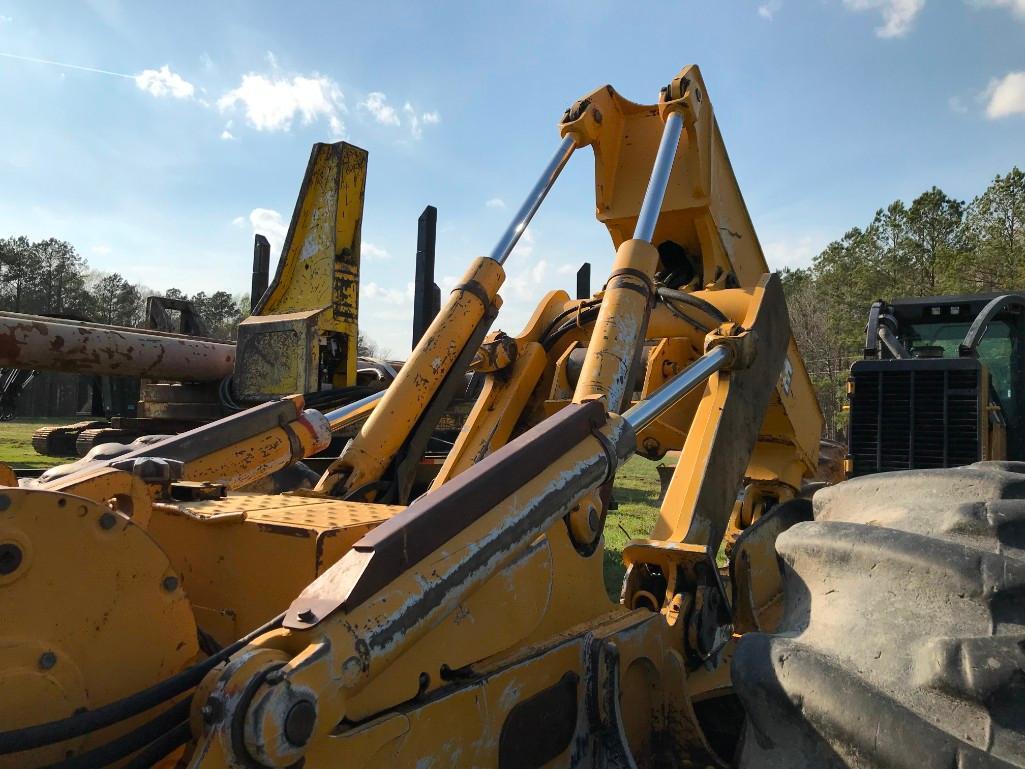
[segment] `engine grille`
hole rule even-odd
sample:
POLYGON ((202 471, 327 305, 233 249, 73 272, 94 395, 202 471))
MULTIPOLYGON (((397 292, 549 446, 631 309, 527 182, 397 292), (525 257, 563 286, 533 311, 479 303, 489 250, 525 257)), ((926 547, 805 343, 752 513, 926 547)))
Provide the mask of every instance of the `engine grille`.
POLYGON ((950 467, 972 463, 980 459, 980 364, 972 359, 858 361, 851 368, 853 390, 850 397, 849 448, 852 476, 895 470, 950 467))

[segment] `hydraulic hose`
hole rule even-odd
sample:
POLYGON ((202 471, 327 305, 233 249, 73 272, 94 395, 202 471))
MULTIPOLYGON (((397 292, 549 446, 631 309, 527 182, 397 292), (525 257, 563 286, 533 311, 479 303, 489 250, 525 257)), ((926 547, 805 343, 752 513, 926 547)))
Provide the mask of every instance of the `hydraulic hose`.
POLYGON ((657 294, 665 300, 676 301, 690 306, 701 311, 721 324, 730 322, 730 319, 714 305, 692 294, 660 286, 657 289, 657 294))
POLYGON ((125 758, 145 747, 187 719, 192 698, 189 696, 133 730, 93 749, 48 766, 43 769, 92 769, 103 767, 125 758))
POLYGON ((184 721, 153 742, 122 767, 122 769, 149 769, 160 760, 185 743, 191 738, 191 731, 188 721, 184 721))
POLYGON ((269 622, 202 662, 146 689, 93 710, 76 714, 63 719, 0 733, 0 755, 29 750, 61 742, 102 729, 147 711, 195 687, 208 672, 262 634, 281 625, 284 617, 282 613, 269 622))

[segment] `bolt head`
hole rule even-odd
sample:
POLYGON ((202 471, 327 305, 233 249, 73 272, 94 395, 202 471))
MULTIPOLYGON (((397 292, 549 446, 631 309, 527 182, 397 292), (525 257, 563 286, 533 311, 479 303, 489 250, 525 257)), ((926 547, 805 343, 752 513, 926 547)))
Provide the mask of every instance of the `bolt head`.
POLYGON ((116 518, 114 514, 109 512, 104 512, 99 519, 99 524, 102 529, 109 530, 116 524, 116 518))
POLYGON ((20 566, 23 560, 23 553, 21 548, 17 545, 13 543, 4 543, 0 545, 0 576, 5 576, 14 573, 20 566))
POLYGON ((178 577, 171 575, 169 575, 162 580, 162 586, 165 591, 172 592, 178 588, 179 582, 178 577))
POLYGON ((48 670, 54 667, 57 661, 57 657, 55 653, 51 651, 46 651, 40 655, 38 662, 39 666, 42 670, 48 670))
POLYGON ((284 731, 286 740, 291 744, 297 747, 301 747, 307 744, 314 731, 317 713, 315 704, 308 700, 301 700, 292 706, 285 718, 284 731))
POLYGON ((220 700, 216 696, 211 696, 200 710, 201 717, 205 724, 212 724, 218 722, 221 718, 223 714, 223 706, 220 700))

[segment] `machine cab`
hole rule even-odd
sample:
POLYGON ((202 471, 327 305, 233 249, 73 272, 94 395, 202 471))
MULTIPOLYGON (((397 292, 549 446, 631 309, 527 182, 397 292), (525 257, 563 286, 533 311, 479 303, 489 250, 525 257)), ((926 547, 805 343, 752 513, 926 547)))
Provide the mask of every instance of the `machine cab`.
POLYGON ((848 474, 854 476, 884 471, 958 466, 986 459, 1025 459, 1025 341, 1025 295, 1004 293, 998 294, 913 298, 874 302, 869 315, 863 359, 853 364, 848 384, 850 410, 848 474))

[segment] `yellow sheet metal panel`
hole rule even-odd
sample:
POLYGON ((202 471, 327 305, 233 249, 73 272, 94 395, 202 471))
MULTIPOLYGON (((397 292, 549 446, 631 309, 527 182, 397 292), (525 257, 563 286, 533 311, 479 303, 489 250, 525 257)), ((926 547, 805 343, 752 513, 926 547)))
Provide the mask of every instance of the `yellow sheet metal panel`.
MULTIPOLYGON (((6 694, 0 698, 0 730, 5 731, 69 716, 80 709, 93 709, 144 689, 182 670, 198 655, 196 628, 181 577, 164 552, 144 530, 121 515, 89 500, 64 494, 30 489, 4 488, 0 490, 0 547, 5 555, 0 572, 0 686, 6 694)), ((102 732, 45 748, 0 757, 0 768, 46 765, 110 740, 139 722, 132 721, 102 732)))
POLYGON ((262 401, 294 393, 316 392, 320 387, 319 376, 321 325, 328 312, 323 309, 269 315, 251 316, 239 323, 237 347, 238 356, 233 379, 235 391, 242 401, 262 401))
POLYGON ((352 544, 375 526, 401 511, 403 507, 354 503, 297 496, 233 494, 223 499, 173 505, 158 505, 148 529, 181 574, 200 626, 222 643, 229 643, 282 612, 303 588, 350 549, 352 544))
MULTIPOLYGON (((364 201, 368 152, 345 142, 314 145, 274 278, 260 303, 254 308, 254 315, 263 316, 315 311, 324 311, 317 318, 317 327, 321 334, 335 334, 342 356, 331 385, 341 387, 355 384, 361 227, 364 201)), ((296 339, 299 349, 306 342, 296 339)))

